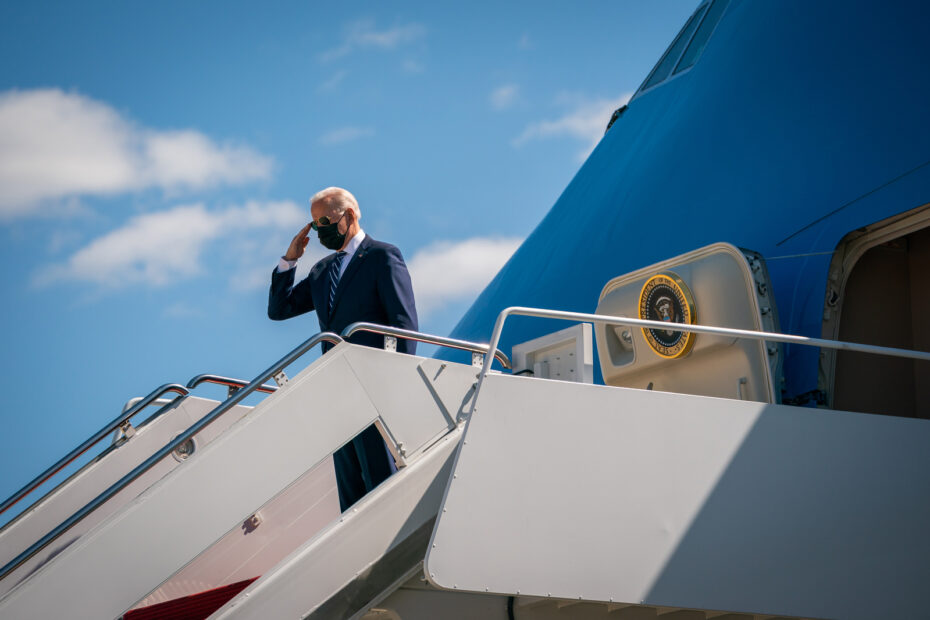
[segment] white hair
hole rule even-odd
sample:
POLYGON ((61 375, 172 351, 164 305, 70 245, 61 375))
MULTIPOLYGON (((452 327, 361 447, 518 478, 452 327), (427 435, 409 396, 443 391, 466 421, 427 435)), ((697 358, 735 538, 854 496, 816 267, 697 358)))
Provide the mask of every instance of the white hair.
POLYGON ((351 192, 342 188, 336 187, 329 187, 318 192, 311 197, 310 202, 311 205, 321 201, 328 209, 334 210, 340 215, 348 209, 353 210, 357 219, 360 219, 361 215, 357 200, 351 192))

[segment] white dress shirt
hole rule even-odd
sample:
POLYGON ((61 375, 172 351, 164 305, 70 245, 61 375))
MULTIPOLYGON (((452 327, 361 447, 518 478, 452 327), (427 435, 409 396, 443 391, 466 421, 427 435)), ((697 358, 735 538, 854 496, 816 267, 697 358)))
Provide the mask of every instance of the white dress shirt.
MULTIPOLYGON (((340 280, 358 248, 367 235, 360 227, 357 234, 351 239, 343 250, 346 254, 341 264, 338 276, 340 280)), ((285 260, 282 256, 279 260, 277 268, 277 272, 282 273, 291 269, 295 268, 297 264, 297 260, 291 261, 285 260)))

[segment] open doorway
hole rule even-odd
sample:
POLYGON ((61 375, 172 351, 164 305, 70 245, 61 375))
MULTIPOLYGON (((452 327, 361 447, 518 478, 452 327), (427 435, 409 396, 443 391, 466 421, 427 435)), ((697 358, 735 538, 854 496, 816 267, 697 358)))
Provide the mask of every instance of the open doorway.
MULTIPOLYGON (((825 309, 824 337, 840 340, 930 352, 930 323, 926 315, 930 307, 930 204, 905 214, 850 233, 839 244, 831 265, 825 309)), ((845 351, 823 351, 822 356, 821 386, 826 391, 828 403, 834 409, 911 417, 930 418, 930 362, 845 351)))

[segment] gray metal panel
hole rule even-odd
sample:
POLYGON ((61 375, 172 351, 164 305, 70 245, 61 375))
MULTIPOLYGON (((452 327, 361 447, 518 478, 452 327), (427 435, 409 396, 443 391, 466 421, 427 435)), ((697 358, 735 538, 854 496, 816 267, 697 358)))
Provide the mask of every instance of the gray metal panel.
MULTIPOLYGON (((415 557, 406 564, 397 565, 392 581, 416 566, 423 556, 431 522, 435 517, 452 467, 452 460, 461 435, 461 430, 454 430, 416 461, 393 476, 360 501, 337 522, 291 555, 212 616, 214 620, 225 618, 254 619, 311 617, 320 618, 349 617, 370 602, 370 598, 350 595, 365 590, 363 582, 371 578, 371 568, 420 530, 426 528, 415 557), (354 581, 359 587, 350 588, 354 581)), ((382 591, 378 589, 370 596, 374 597, 382 591)))
POLYGON ((360 380, 362 387, 387 424, 394 440, 403 445, 407 455, 429 444, 439 435, 448 431, 456 425, 455 416, 471 384, 475 381, 478 369, 468 366, 447 363, 365 347, 351 347, 346 352, 346 358, 360 380), (445 396, 448 402, 442 402, 447 390, 439 386, 451 383, 452 393, 445 396))
POLYGON ((930 421, 817 410, 704 397, 489 375, 469 424, 425 565, 430 580, 441 588, 628 603, 812 617, 873 618, 926 616, 930 602, 930 454, 930 421))
MULTIPOLYGON (((0 532, 0 565, 4 565, 83 506, 188 427, 218 405, 218 401, 189 396, 173 409, 140 428, 134 436, 68 481, 42 502, 24 514, 0 532)), ((131 500, 153 483, 180 464, 176 459, 168 458, 161 462, 52 544, 41 551, 0 582, 0 597, 14 587, 18 582, 73 543, 81 536, 131 500)), ((200 450, 230 425, 253 409, 240 405, 219 421, 195 436, 195 449, 200 450)))
POLYGON ((443 405, 446 414, 452 419, 457 422, 463 419, 465 414, 470 408, 471 398, 473 394, 480 368, 430 359, 424 359, 418 368, 418 372, 429 385, 431 390, 443 405))
POLYGON ((136 608, 168 601, 259 576, 265 574, 295 549, 340 516, 340 512, 333 460, 327 458, 304 474, 293 484, 255 511, 257 519, 247 528, 244 523, 231 530, 137 604, 136 608))
POLYGON ((0 616, 7 618, 111 618, 117 616, 195 556, 241 522, 247 515, 376 419, 377 413, 359 386, 338 346, 256 407, 255 411, 153 486, 125 508, 95 528, 0 601, 0 616))
MULTIPOLYGON (((422 581, 422 571, 378 603, 360 620, 476 620, 508 620, 508 597, 494 596, 485 594, 479 595, 462 592, 452 592, 434 589, 422 581)), ((533 616, 516 610, 515 614, 509 617, 524 620, 533 616)))

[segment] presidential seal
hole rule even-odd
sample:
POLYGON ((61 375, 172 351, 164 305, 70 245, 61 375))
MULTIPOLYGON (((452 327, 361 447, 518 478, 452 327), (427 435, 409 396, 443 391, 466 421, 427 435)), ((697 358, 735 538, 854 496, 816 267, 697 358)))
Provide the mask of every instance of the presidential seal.
MULTIPOLYGON (((649 278, 644 285, 639 298, 639 317, 643 319, 690 324, 694 324, 696 320, 694 304, 690 290, 680 277, 671 272, 664 272, 649 278)), ((643 328, 644 337, 651 348, 659 355, 670 359, 684 356, 691 350, 695 339, 695 333, 653 328, 643 328)))

